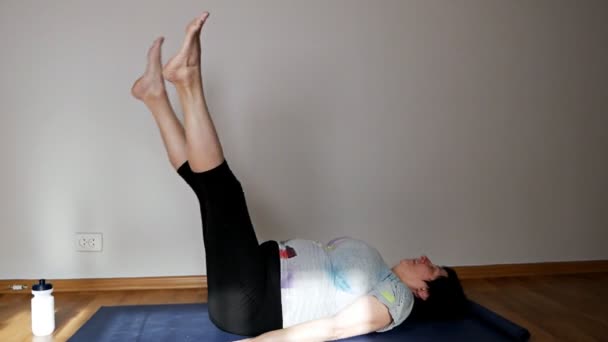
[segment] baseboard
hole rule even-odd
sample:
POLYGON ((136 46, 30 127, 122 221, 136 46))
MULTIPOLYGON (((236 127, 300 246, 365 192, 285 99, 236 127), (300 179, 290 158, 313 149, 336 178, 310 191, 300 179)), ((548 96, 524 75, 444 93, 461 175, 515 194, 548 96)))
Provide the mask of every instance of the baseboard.
POLYGON ((570 274, 593 273, 604 273, 608 272, 608 260, 593 260, 589 261, 550 262, 518 264, 506 264, 453 267, 461 279, 497 278, 504 277, 533 276, 570 274))
MULTIPOLYGON (((132 290, 152 290, 203 289, 207 287, 207 276, 175 276, 173 277, 154 277, 120 278, 78 279, 50 279, 56 292, 101 291, 132 290)), ((595 260, 591 261, 554 262, 519 264, 511 264, 468 266, 459 266, 454 268, 461 279, 497 278, 502 277, 531 276, 591 273, 608 273, 608 260, 595 260)), ((38 281, 30 279, 11 279, 7 280, 0 280, 0 294, 11 293, 30 293, 30 286, 38 281), (20 284, 29 286, 23 290, 12 290, 11 286, 20 284)))
MULTIPOLYGON (((99 291, 134 290, 165 290, 207 288, 207 280, 206 276, 170 276, 168 277, 147 277, 125 278, 95 278, 79 279, 49 279, 48 281, 52 283, 55 292, 99 291)), ((0 280, 0 293, 30 293, 31 286, 39 281, 31 279, 13 279, 11 280, 0 280), (25 290, 11 290, 12 285, 20 285, 28 285, 25 290)))

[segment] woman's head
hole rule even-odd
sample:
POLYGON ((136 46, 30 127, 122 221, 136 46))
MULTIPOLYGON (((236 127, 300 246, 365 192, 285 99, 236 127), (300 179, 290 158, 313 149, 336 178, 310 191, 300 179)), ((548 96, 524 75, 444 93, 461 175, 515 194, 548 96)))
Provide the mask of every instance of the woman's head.
POLYGON ((429 288, 428 283, 440 277, 445 277, 448 275, 444 269, 432 263, 428 257, 423 255, 415 259, 402 259, 393 269, 394 273, 400 278, 403 283, 407 285, 416 297, 425 301, 429 296, 429 288))
POLYGON ((393 268, 393 272, 401 279, 403 283, 411 289, 415 297, 415 303, 411 316, 419 318, 452 318, 460 316, 465 310, 468 302, 465 295, 456 272, 451 268, 445 266, 441 267, 432 263, 429 258, 424 255, 415 259, 406 259, 402 260, 393 268))

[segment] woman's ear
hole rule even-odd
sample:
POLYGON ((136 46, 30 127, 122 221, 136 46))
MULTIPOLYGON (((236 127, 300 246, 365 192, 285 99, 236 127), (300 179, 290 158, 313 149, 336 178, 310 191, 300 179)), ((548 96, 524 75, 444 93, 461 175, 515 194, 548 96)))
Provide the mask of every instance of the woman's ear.
POLYGON ((429 295, 428 289, 424 288, 419 288, 414 291, 414 293, 416 296, 417 297, 424 301, 428 299, 429 295))

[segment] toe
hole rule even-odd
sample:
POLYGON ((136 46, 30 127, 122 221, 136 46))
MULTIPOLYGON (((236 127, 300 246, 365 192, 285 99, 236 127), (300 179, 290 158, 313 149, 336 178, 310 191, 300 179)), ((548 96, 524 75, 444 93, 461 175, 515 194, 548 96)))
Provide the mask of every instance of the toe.
POLYGON ((183 45, 182 44, 181 52, 185 52, 190 51, 192 47, 197 45, 197 41, 198 41, 203 23, 206 18, 209 14, 206 14, 196 18, 187 26, 186 30, 186 34, 183 45))
POLYGON ((154 55, 160 51, 160 48, 164 40, 164 37, 160 37, 156 39, 150 47, 148 51, 148 57, 154 57, 154 55))
POLYGON ((205 24, 204 23, 209 16, 210 15, 209 12, 204 12, 199 18, 201 22, 201 24, 205 24))
POLYGON ((148 54, 148 70, 153 69, 159 69, 161 64, 161 48, 162 44, 164 41, 164 37, 160 37, 155 40, 153 44, 150 48, 148 54))
POLYGON ((201 22, 200 18, 196 18, 187 26, 186 30, 187 36, 190 36, 195 34, 201 27, 202 22, 201 22))
POLYGON ((208 12, 205 12, 198 17, 192 20, 189 24, 186 29, 186 31, 189 35, 194 34, 201 29, 202 26, 206 20, 208 18, 209 14, 208 12))

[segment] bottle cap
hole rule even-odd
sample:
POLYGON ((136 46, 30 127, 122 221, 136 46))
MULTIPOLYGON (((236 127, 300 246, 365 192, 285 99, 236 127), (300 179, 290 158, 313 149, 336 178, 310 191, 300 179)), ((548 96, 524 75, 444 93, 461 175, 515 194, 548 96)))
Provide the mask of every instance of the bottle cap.
POLYGON ((40 279, 38 284, 33 285, 32 287, 32 291, 43 291, 52 289, 53 287, 51 283, 46 283, 45 279, 40 279))

